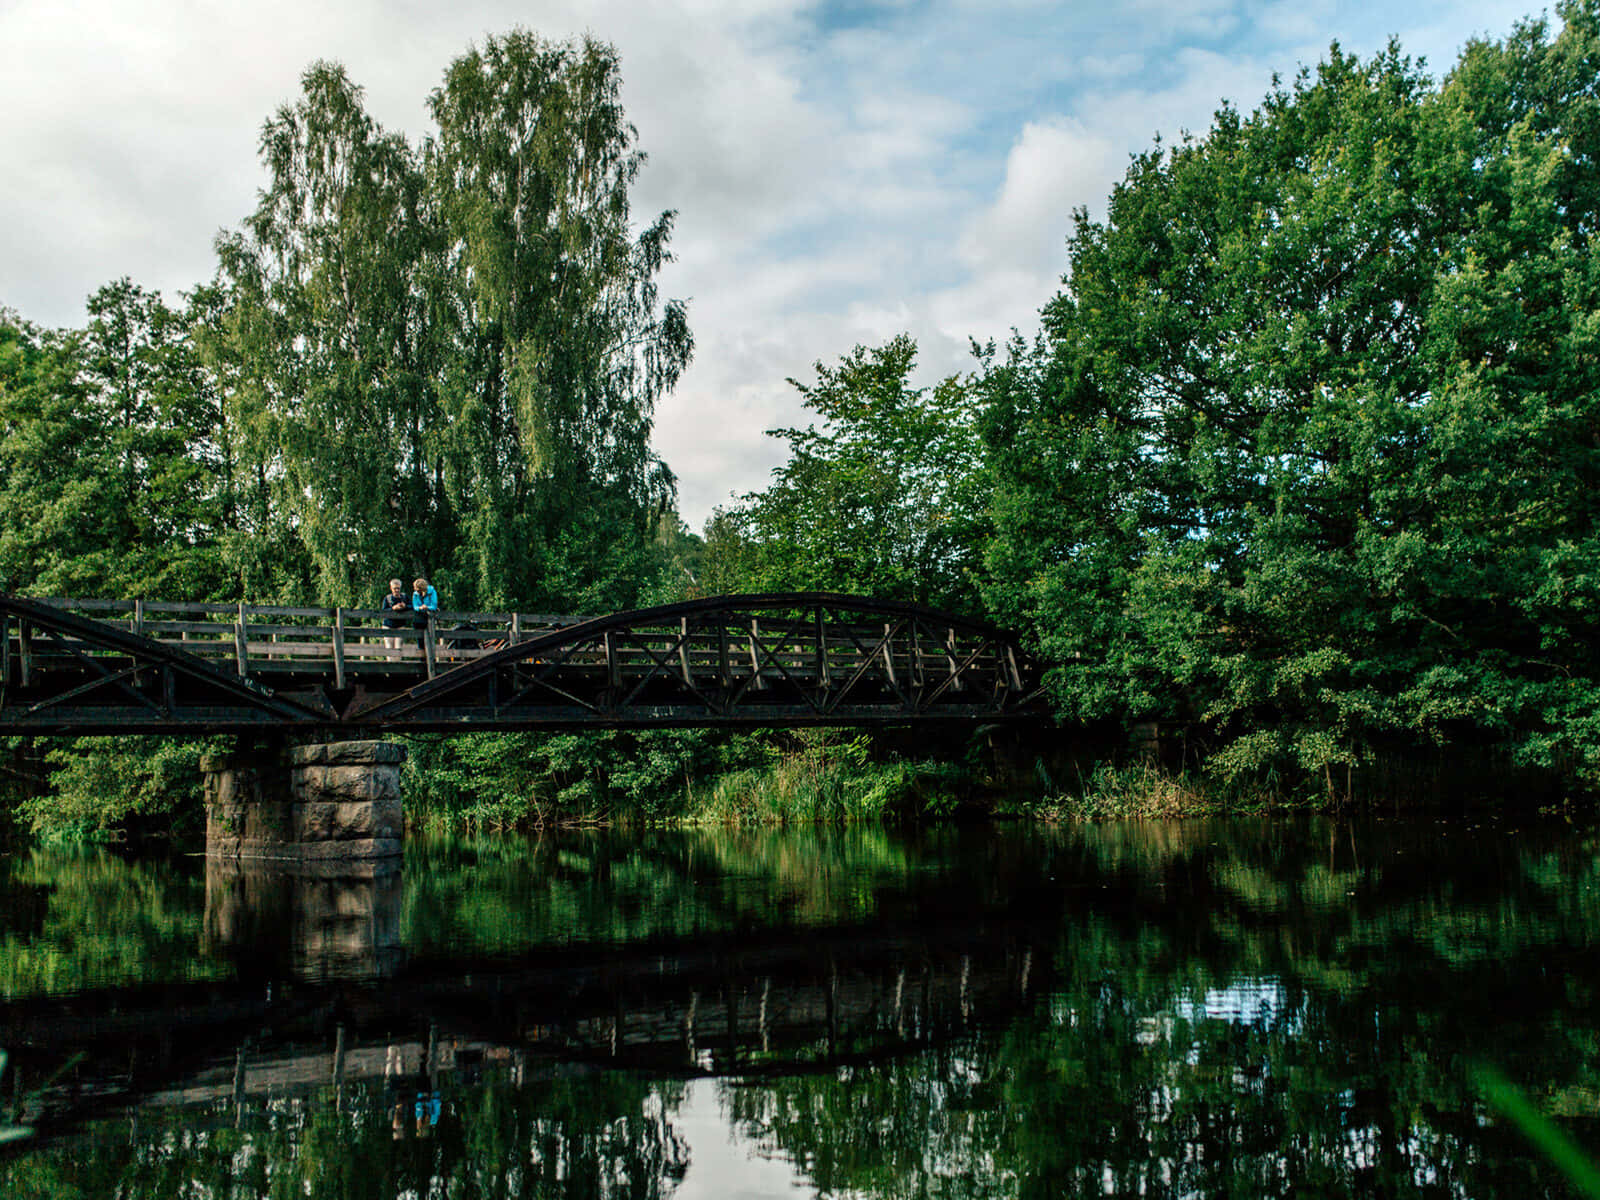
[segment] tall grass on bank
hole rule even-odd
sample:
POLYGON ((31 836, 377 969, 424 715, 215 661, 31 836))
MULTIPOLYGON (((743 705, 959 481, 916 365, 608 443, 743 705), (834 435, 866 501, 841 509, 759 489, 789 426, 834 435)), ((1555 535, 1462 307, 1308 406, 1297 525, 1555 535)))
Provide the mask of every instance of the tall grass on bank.
POLYGON ((1156 762, 1140 761, 1128 763, 1100 762, 1068 783, 1048 787, 1046 797, 1021 807, 1016 814, 1051 820, 1097 820, 1164 819, 1259 812, 1305 806, 1284 795, 1272 780, 1241 782, 1223 780, 1188 771, 1177 771, 1156 762))
POLYGON ((706 788, 691 797, 686 823, 741 825, 865 821, 897 816, 946 815, 958 805, 948 770, 902 761, 864 764, 845 760, 796 757, 719 776, 706 788))
POLYGON ((586 735, 476 735, 451 739, 411 737, 404 779, 408 826, 422 833, 478 833, 562 826, 791 824, 948 815, 971 789, 965 765, 902 757, 879 746, 871 736, 845 730, 805 729, 776 734, 720 736, 700 731, 586 735))

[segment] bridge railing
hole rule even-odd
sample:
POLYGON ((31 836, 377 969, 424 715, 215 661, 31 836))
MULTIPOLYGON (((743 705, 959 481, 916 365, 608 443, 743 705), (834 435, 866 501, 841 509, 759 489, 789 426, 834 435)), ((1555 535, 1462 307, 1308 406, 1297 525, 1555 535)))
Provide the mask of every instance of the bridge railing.
MULTIPOLYGON (((378 610, 195 602, 131 601, 50 597, 37 601, 185 651, 246 676, 322 671, 337 677, 337 686, 366 673, 434 674, 440 669, 485 655, 502 646, 529 639, 578 622, 584 618, 551 614, 439 611, 424 625, 407 613, 398 627, 384 627, 383 620, 395 616, 378 610)), ((54 652, 95 651, 57 638, 54 652)), ((41 647, 40 662, 46 664, 50 652, 41 647)))
MULTIPOLYGON (((244 677, 317 676, 343 688, 376 676, 426 678, 516 645, 542 639, 550 646, 540 669, 580 674, 622 688, 644 678, 674 678, 691 687, 761 689, 783 684, 808 688, 848 687, 868 673, 892 687, 917 689, 933 685, 960 692, 981 678, 1020 688, 1023 682, 1006 643, 977 637, 932 619, 801 605, 791 608, 727 606, 690 615, 640 617, 621 628, 572 629, 590 618, 552 614, 443 610, 421 625, 407 613, 402 626, 387 629, 382 611, 356 608, 51 598, 37 602, 175 647, 244 677), (552 643, 550 635, 573 629, 573 637, 552 643)), ((51 657, 109 654, 108 649, 57 634, 46 645, 30 641, 26 624, 9 632, 6 655, 20 657, 24 669, 49 666, 51 657)))

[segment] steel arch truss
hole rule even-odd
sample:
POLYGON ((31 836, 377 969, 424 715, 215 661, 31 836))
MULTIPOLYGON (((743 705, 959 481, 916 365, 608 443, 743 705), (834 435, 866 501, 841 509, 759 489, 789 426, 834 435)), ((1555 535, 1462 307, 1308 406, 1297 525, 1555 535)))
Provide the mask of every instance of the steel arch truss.
POLYGON ((534 728, 900 724, 943 720, 992 721, 1042 717, 1038 670, 1009 634, 990 626, 922 607, 836 594, 788 593, 718 597, 614 614, 519 642, 391 697, 375 699, 345 717, 348 724, 389 729, 534 728))
POLYGON ((270 689, 220 669, 177 648, 45 604, 0 594, 0 734, 70 735, 108 733, 240 732, 326 724, 333 715, 331 711, 275 695, 270 689))

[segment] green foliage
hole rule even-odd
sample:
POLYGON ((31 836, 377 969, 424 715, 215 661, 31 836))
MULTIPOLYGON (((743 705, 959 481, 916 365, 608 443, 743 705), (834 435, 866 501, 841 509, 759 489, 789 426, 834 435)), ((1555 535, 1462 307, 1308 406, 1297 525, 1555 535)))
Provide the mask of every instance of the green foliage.
POLYGON ((210 596, 221 586, 221 564, 211 542, 217 526, 213 431, 216 417, 194 356, 187 317, 166 307, 159 298, 123 279, 98 290, 87 302, 92 322, 82 334, 43 331, 0 311, 0 586, 42 594, 210 596))
POLYGON ((48 839, 114 840, 126 829, 149 823, 173 834, 195 833, 203 824, 199 762, 209 743, 145 736, 79 738, 56 743, 46 753, 50 791, 29 796, 18 805, 18 814, 36 834, 48 839))
POLYGON ((1064 718, 1162 718, 1194 727, 1222 777, 1333 776, 1388 750, 1492 739, 1525 764, 1600 780, 1600 677, 1594 675, 1597 533, 1600 264, 1596 74, 1600 67, 1600 5, 1564 4, 1560 34, 1531 21, 1502 43, 1474 42, 1437 87, 1393 46, 1364 63, 1341 52, 1269 95, 1254 114, 1222 108, 1208 134, 1140 155, 1113 194, 1104 224, 1076 215, 1068 286, 1044 311, 1045 336, 1037 346, 1015 345, 984 374, 985 430, 998 477, 986 599, 1000 619, 1030 627, 1051 663, 1050 689, 1064 718))
POLYGON ((740 507, 719 513, 708 530, 708 558, 715 541, 719 571, 756 591, 817 590, 860 594, 970 608, 975 600, 974 571, 987 528, 981 443, 967 383, 951 376, 931 389, 910 387, 916 344, 904 334, 877 348, 858 347, 834 368, 817 362, 814 386, 791 380, 821 424, 771 432, 789 442, 790 456, 764 491, 746 496, 740 507))
POLYGON ((764 762, 723 773, 696 791, 686 817, 702 824, 775 824, 882 820, 889 817, 949 816, 960 804, 960 796, 971 788, 968 775, 960 763, 912 762, 893 757, 880 761, 869 736, 834 730, 801 731, 768 745, 764 762))
POLYGON ((658 819, 681 815, 706 777, 743 764, 755 753, 750 740, 697 730, 632 732, 533 734, 481 734, 450 737, 414 737, 406 740, 410 751, 403 780, 411 822, 428 830, 486 830, 658 819))
POLYGON ((824 729, 741 735, 695 730, 546 734, 490 734, 407 738, 409 754, 403 780, 409 821, 415 828, 432 832, 475 832, 560 826, 673 822, 744 825, 837 822, 950 815, 971 797, 975 772, 965 761, 909 760, 877 748, 869 735, 824 729))
POLYGON ((301 98, 266 122, 261 146, 270 181, 245 227, 218 240, 224 297, 208 343, 217 369, 232 380, 228 402, 247 476, 259 481, 258 501, 293 537, 323 601, 360 601, 377 578, 426 572, 452 606, 595 612, 632 602, 651 578, 650 545, 657 515, 671 503, 674 480, 648 447, 654 402, 675 383, 693 350, 683 305, 659 302, 654 278, 669 259, 670 212, 634 234, 627 193, 644 161, 621 109, 617 56, 600 42, 550 43, 519 30, 454 60, 428 102, 438 130, 418 147, 382 130, 365 111, 361 90, 337 64, 317 63, 305 73, 301 98))
POLYGON ((11 999, 109 986, 222 977, 227 965, 196 959, 204 926, 205 879, 164 864, 127 862, 105 850, 39 849, 4 861, 2 887, 11 904, 0 916, 0 998, 11 999))

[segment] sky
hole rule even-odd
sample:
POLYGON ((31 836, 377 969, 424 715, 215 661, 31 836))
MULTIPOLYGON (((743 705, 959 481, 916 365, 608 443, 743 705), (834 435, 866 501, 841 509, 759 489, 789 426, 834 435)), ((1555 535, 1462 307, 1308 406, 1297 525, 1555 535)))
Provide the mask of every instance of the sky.
POLYGON ((649 162, 633 190, 634 218, 642 225, 667 208, 679 213, 661 294, 687 300, 697 348, 691 370, 656 410, 655 447, 679 478, 679 513, 697 531, 715 507, 764 486, 786 447, 765 431, 806 420, 791 379, 814 380, 814 365, 908 332, 919 342, 918 384, 972 368, 971 343, 1034 331, 1038 311, 1061 286, 1072 211, 1099 213, 1132 154, 1206 128, 1222 100, 1252 110, 1278 75, 1316 64, 1332 41, 1365 58, 1394 37, 1439 76, 1472 37, 1500 38, 1539 8, 1524 0, 900 0, 373 0, 0 0, 0 304, 43 326, 82 326, 87 295, 123 275, 179 303, 179 293, 213 276, 215 234, 239 226, 266 177, 256 154, 262 121, 297 95, 300 74, 318 58, 344 63, 380 124, 418 140, 431 130, 425 102, 451 60, 485 37, 521 26, 553 40, 592 34, 620 52, 624 103, 649 162))

